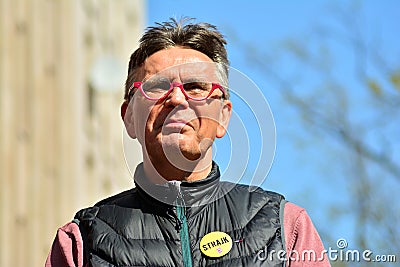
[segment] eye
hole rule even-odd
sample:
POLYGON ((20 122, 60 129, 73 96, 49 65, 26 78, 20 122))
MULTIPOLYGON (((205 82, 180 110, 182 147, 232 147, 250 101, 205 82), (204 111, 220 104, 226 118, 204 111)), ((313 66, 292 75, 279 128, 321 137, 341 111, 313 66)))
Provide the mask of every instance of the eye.
POLYGON ((150 81, 146 81, 143 85, 143 90, 146 92, 161 92, 168 91, 170 88, 170 84, 168 80, 148 80, 150 81))
POLYGON ((202 92, 207 91, 207 92, 211 90, 211 86, 207 85, 209 84, 205 82, 191 82, 184 84, 184 87, 185 91, 202 92))

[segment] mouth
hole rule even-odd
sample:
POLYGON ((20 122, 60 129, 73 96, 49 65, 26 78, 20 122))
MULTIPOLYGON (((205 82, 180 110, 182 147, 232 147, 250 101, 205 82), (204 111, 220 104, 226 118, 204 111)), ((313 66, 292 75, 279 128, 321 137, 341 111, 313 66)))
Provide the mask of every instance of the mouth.
POLYGON ((178 129, 180 130, 186 126, 192 127, 190 123, 190 122, 187 121, 183 119, 179 119, 169 118, 163 124, 163 128, 171 128, 178 129))

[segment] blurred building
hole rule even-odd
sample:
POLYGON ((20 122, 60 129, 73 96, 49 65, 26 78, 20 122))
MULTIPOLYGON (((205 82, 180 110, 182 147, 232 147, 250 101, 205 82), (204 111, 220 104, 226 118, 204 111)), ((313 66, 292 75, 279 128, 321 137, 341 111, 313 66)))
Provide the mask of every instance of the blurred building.
MULTIPOLYGON (((58 227, 71 220, 78 209, 94 204, 98 200, 134 185, 125 162, 122 143, 123 127, 119 111, 123 95, 123 89, 129 56, 137 46, 139 35, 143 32, 145 17, 145 0, 117 0, 0 0, 0 213, 0 267, 43 266, 46 257, 58 227)), ((132 155, 142 154, 138 151, 132 155)))

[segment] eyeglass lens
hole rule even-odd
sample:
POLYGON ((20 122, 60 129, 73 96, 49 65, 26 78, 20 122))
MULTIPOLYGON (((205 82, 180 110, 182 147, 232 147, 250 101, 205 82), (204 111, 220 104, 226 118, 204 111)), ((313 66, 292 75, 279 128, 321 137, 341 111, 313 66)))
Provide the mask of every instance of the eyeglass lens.
POLYGON ((186 94, 193 98, 198 99, 206 97, 212 89, 212 82, 204 82, 200 81, 183 83, 183 85, 178 83, 171 83, 167 80, 149 80, 142 84, 143 91, 148 97, 153 98, 160 98, 166 94, 168 90, 172 87, 183 87, 186 94))

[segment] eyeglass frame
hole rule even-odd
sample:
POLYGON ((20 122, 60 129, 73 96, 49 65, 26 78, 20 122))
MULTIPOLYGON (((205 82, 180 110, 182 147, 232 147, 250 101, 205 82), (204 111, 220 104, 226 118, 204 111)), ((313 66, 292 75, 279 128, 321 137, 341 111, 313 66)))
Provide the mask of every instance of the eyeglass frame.
POLYGON ((222 98, 226 99, 226 94, 227 96, 225 89, 218 83, 211 83, 212 87, 208 95, 202 98, 194 98, 188 95, 183 86, 183 84, 178 82, 174 82, 170 83, 170 87, 166 93, 162 96, 159 98, 154 98, 150 97, 144 92, 143 87, 143 82, 133 82, 132 86, 129 88, 128 95, 130 100, 134 93, 132 93, 135 88, 139 89, 144 97, 149 100, 154 101, 164 100, 171 93, 174 88, 178 87, 187 99, 189 99, 195 101, 202 101, 208 99, 214 91, 216 89, 220 89, 222 93, 223 93, 222 98))

